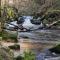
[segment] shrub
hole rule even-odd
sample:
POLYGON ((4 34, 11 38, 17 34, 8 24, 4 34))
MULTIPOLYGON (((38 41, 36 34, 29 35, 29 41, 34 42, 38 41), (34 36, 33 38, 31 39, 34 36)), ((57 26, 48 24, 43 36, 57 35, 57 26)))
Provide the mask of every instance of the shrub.
POLYGON ((35 60, 35 54, 33 52, 29 51, 28 52, 24 52, 24 60, 35 60))
POLYGON ((26 52, 26 50, 23 55, 23 57, 19 56, 16 58, 14 59, 19 60, 35 60, 35 54, 33 52, 29 51, 26 52))

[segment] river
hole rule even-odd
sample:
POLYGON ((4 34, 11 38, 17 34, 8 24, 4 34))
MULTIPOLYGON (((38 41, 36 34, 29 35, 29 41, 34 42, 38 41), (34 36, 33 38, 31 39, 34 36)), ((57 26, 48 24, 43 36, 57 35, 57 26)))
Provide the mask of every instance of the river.
POLYGON ((43 51, 43 50, 51 48, 58 44, 60 44, 60 30, 54 30, 51 29, 47 30, 39 30, 27 32, 18 32, 18 41, 20 42, 21 52, 25 50, 26 49, 30 50, 28 49, 30 49, 37 54, 39 54, 39 52, 43 51))
POLYGON ((28 32, 18 32, 18 38, 30 39, 35 41, 39 41, 37 42, 42 41, 60 41, 60 30, 53 30, 49 29, 51 30, 39 30, 28 32))

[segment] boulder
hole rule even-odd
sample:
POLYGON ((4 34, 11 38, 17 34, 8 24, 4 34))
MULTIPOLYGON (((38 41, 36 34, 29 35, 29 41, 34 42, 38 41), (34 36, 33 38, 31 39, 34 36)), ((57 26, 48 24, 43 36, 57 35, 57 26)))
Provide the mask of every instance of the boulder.
POLYGON ((13 56, 14 58, 14 56, 11 50, 8 48, 2 47, 0 44, 0 60, 14 60, 13 56))

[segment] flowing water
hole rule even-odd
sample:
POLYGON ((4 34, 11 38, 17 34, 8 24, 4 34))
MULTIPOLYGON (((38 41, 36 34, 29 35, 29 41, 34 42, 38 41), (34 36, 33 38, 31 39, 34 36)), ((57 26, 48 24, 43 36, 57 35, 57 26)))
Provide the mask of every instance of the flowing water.
POLYGON ((58 41, 56 42, 60 41, 60 30, 35 30, 37 31, 25 32, 18 32, 18 38, 30 39, 34 41, 39 41, 37 42, 41 41, 43 42, 46 41, 55 41, 53 42, 58 41))
MULTIPOLYGON (((50 30, 36 30, 36 31, 31 31, 31 32, 18 32, 18 39, 20 43, 22 43, 21 48, 22 50, 21 50, 21 53, 24 50, 24 48, 29 48, 30 47, 32 49, 32 51, 36 53, 36 60, 45 60, 45 57, 52 58, 52 56, 54 57, 54 56, 57 57, 57 55, 52 55, 51 52, 48 49, 56 45, 56 44, 60 44, 60 30, 52 30, 50 29, 50 30), (29 43, 29 42, 31 42, 29 43), (40 50, 42 50, 40 51, 40 50), (29 44, 30 44, 30 45, 29 44), (24 46, 23 45, 24 45, 24 46), (26 46, 25 46, 26 45, 26 46), (23 46, 23 47, 22 46, 23 46), (28 46, 28 47, 27 46, 28 46), (43 52, 44 51, 44 52, 43 52)), ((57 59, 58 59, 58 58, 57 59)))
POLYGON ((26 48, 30 48, 31 49, 38 54, 40 50, 43 50, 48 49, 56 45, 56 44, 60 44, 60 30, 35 30, 37 31, 25 32, 18 32, 18 39, 21 45, 22 50, 24 50, 26 48))
MULTIPOLYGON (((29 48, 33 50, 35 52, 39 53, 39 52, 41 49, 44 50, 47 48, 48 49, 52 47, 57 44, 60 44, 60 30, 56 29, 57 30, 47 29, 49 30, 45 29, 46 30, 42 29, 44 30, 39 29, 37 30, 24 32, 19 32, 18 30, 18 40, 20 44, 20 50, 21 48, 20 52, 22 52, 24 49, 29 48)), ((26 18, 24 23, 23 26, 24 27, 28 29, 32 28, 30 29, 36 29, 40 27, 40 25, 35 25, 30 22, 30 18, 29 16, 28 21, 27 23, 27 18, 26 18), (29 23, 28 24, 28 22, 29 22, 29 23)), ((45 54, 43 53, 41 54, 36 55, 39 56, 39 60, 41 58, 43 58, 45 54), (43 54, 43 57, 42 56, 43 54)), ((48 50, 44 51, 47 52, 47 51, 48 50)), ((42 60, 43 59, 41 59, 41 60, 42 60)))

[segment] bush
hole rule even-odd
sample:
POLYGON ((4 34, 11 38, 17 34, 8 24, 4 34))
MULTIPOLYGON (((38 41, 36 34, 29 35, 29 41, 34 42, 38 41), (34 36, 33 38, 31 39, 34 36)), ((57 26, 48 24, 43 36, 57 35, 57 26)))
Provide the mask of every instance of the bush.
POLYGON ((19 60, 35 60, 35 54, 33 52, 29 51, 25 52, 24 51, 23 57, 19 56, 16 58, 14 59, 19 60))
POLYGON ((35 60, 35 54, 33 52, 29 51, 28 52, 24 52, 24 60, 35 60))

